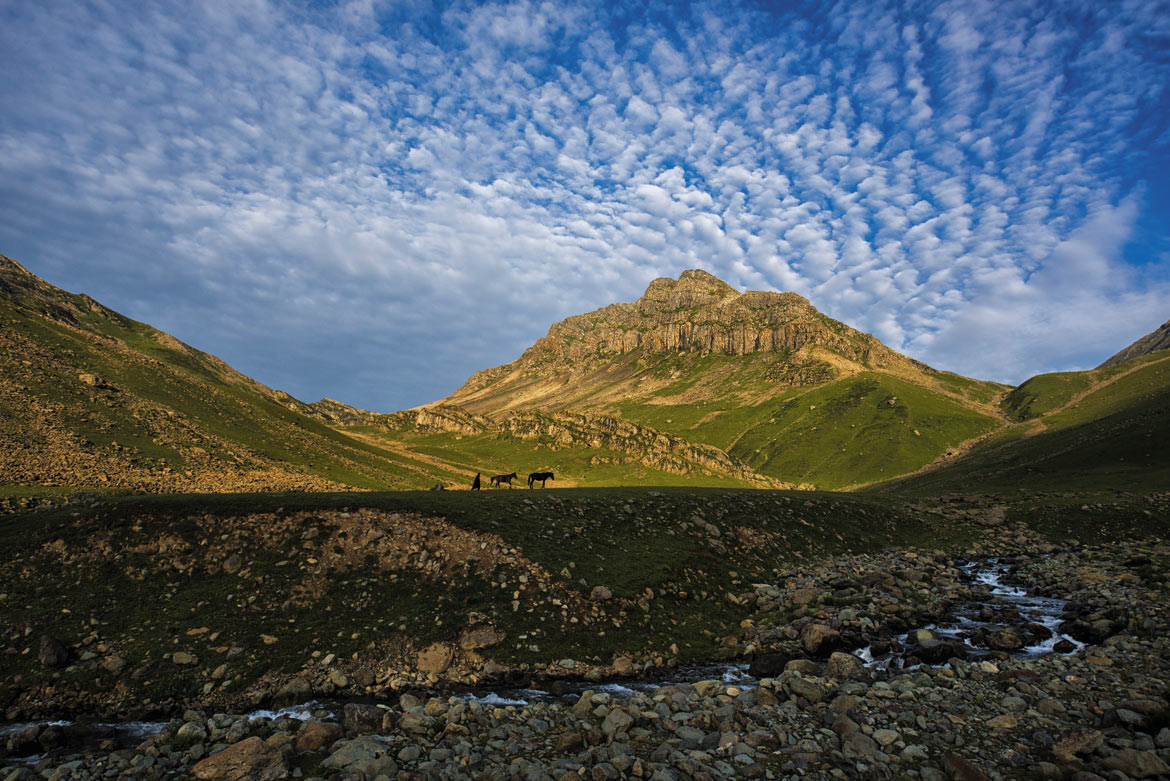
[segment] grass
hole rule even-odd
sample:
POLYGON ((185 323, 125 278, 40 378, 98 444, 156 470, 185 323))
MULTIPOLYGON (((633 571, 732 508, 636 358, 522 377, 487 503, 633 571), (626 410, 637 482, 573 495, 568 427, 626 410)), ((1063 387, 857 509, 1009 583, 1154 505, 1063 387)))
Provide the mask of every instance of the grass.
POLYGON ((1105 377, 1117 376, 1127 369, 1137 369, 1111 383, 1093 386, 1089 380, 1101 381, 1101 372, 1084 372, 1080 378, 1060 378, 1054 385, 1047 380, 1033 387, 1034 401, 1019 410, 1058 410, 1072 398, 1071 388, 1094 388, 1077 403, 1057 412, 1049 412, 989 439, 964 457, 942 468, 886 485, 881 489, 924 494, 954 491, 1007 491, 1016 489, 1093 491, 1118 490, 1137 492, 1164 490, 1170 470, 1170 362, 1149 358, 1106 370, 1105 377), (1039 395, 1043 388, 1049 388, 1048 395, 1039 395))
MULTIPOLYGON (((61 680, 84 691, 102 691, 120 679, 137 697, 160 701, 199 690, 211 669, 227 663, 232 691, 242 691, 266 675, 291 675, 309 663, 311 650, 376 659, 390 647, 454 639, 476 611, 507 632, 508 641, 486 652, 507 664, 547 662, 566 657, 608 660, 617 652, 663 655, 676 642, 685 660, 717 656, 720 637, 735 632, 747 609, 725 600, 725 593, 775 576, 782 563, 941 538, 934 521, 885 498, 707 488, 599 488, 532 491, 131 496, 108 499, 89 511, 72 506, 44 512, 13 515, 0 520, 0 543, 10 554, 0 568, 4 584, 4 643, 26 647, 44 632, 76 644, 92 633, 128 661, 124 675, 112 676, 91 663, 78 663, 61 680), (312 599, 300 599, 311 575, 310 558, 324 562, 335 545, 352 546, 337 535, 349 516, 367 512, 392 540, 408 515, 436 519, 396 555, 351 557, 333 562, 312 599), (489 571, 433 571, 413 565, 420 545, 436 559, 457 534, 470 534, 549 573, 548 584, 522 581, 527 570, 506 555, 489 571), (159 667, 138 679, 128 673, 179 650, 195 654, 200 662, 192 667, 159 667), (590 613, 588 597, 595 584, 610 588, 619 600, 590 613), (243 573, 228 576, 217 564, 231 550, 247 561, 243 573), (655 595, 649 612, 632 605, 648 588, 655 595), (235 646, 245 650, 230 661, 224 652, 235 646), (264 633, 278 638, 271 646, 260 642, 264 633)), ((20 686, 53 678, 35 662, 33 653, 14 657, 6 676, 18 675, 20 686)), ((965 531, 951 528, 944 537, 962 539, 965 531)))
MULTIPOLYGON (((7 300, 0 303, 15 332, 24 336, 53 359, 37 361, 32 368, 14 367, 10 375, 20 378, 28 394, 48 401, 60 410, 61 422, 81 438, 85 446, 103 452, 119 445, 123 456, 146 466, 166 465, 179 472, 191 467, 189 449, 199 447, 229 469, 257 469, 271 463, 361 489, 417 487, 434 483, 437 469, 351 437, 282 404, 266 390, 204 354, 176 343, 172 346, 153 329, 118 316, 90 314, 82 318, 86 327, 119 343, 97 341, 85 333, 15 308, 7 300), (98 375, 108 387, 90 387, 77 380, 80 371, 98 375)), ((16 420, 25 411, 10 410, 16 420)))

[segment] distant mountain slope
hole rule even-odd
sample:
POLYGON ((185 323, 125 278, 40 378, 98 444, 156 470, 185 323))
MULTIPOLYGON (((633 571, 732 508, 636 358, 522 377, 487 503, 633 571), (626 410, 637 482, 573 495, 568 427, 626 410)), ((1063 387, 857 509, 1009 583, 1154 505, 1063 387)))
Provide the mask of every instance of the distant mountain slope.
POLYGON ((1111 490, 1140 492, 1165 489, 1170 483, 1170 353, 1158 352, 1107 368, 1043 375, 1030 379, 1005 397, 1003 407, 1016 423, 993 434, 963 456, 918 475, 882 486, 882 490, 900 490, 924 492, 1011 490, 1026 488, 1041 490, 1111 490))
POLYGON ((793 293, 739 292, 706 272, 691 269, 676 279, 655 279, 638 301, 613 305, 557 323, 515 362, 476 373, 458 391, 436 403, 498 420, 525 411, 587 414, 596 421, 606 416, 718 449, 764 478, 822 488, 838 488, 880 480, 917 469, 948 450, 1004 424, 996 401, 1010 387, 938 371, 887 348, 873 337, 819 313, 808 301, 793 293))
POLYGON ((86 296, 67 293, 41 280, 7 257, 0 256, 0 485, 101 486, 160 491, 330 490, 344 488, 423 487, 442 479, 463 479, 460 475, 353 438, 316 420, 317 410, 240 374, 222 361, 149 326, 131 320, 86 296))
POLYGON ((1162 350, 1170 349, 1170 320, 1169 320, 1153 332, 1139 339, 1129 346, 1111 357, 1096 368, 1100 369, 1115 366, 1145 355, 1162 350))

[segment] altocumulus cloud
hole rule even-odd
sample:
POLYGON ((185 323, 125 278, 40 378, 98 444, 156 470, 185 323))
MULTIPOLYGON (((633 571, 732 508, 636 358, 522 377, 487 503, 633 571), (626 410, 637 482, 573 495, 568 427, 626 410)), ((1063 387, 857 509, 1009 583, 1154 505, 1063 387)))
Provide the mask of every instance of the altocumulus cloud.
POLYGON ((782 4, 708 3, 642 5, 538 2, 440 4, 367 1, 311 4, 267 2, 135 3, 48 0, 0 7, 0 249, 67 289, 80 290, 225 358, 247 373, 308 400, 324 395, 386 411, 448 394, 472 371, 512 359, 555 319, 637 295, 652 278, 700 266, 743 288, 796 290, 822 309, 937 367, 1012 382, 1039 371, 1090 366, 1170 317, 1170 170, 1170 6, 1164 2, 1073 3, 989 2, 782 4))

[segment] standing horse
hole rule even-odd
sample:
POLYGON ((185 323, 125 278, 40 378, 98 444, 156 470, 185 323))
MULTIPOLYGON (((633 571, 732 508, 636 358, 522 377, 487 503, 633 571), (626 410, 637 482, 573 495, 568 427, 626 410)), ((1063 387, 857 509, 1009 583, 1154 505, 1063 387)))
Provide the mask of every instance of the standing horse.
POLYGON ((511 489, 512 485, 512 480, 517 478, 517 473, 513 472, 514 473, 497 475, 491 477, 491 484, 497 486, 501 486, 506 483, 511 489))
POLYGON ((540 481, 543 489, 545 486, 545 481, 555 478, 553 472, 538 472, 529 474, 527 479, 529 488, 531 489, 535 481, 540 481))

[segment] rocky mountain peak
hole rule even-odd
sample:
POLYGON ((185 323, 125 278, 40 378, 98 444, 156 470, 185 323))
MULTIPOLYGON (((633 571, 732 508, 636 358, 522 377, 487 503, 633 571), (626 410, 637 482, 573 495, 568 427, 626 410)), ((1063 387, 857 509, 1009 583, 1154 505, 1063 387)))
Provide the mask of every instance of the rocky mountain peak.
POLYGON ((738 292, 729 285, 706 271, 695 269, 683 271, 678 280, 667 278, 658 278, 652 282, 637 303, 643 311, 665 309, 677 309, 714 304, 740 296, 738 292))

